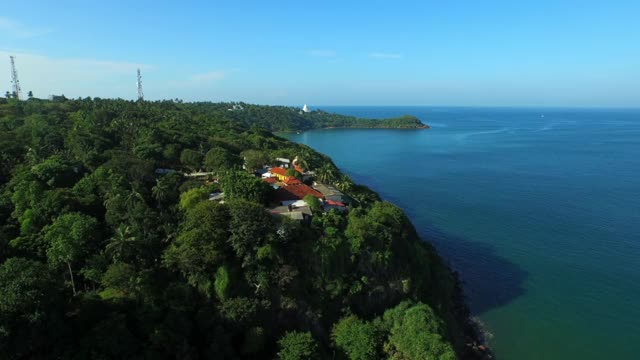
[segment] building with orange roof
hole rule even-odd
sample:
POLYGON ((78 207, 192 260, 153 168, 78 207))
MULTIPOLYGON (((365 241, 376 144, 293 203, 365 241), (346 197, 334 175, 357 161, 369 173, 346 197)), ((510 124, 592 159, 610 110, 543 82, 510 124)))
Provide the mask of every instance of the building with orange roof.
POLYGON ((302 183, 298 183, 300 184, 289 185, 278 188, 274 193, 273 200, 278 203, 285 205, 289 203, 294 202, 298 200, 303 200, 306 195, 310 195, 320 199, 324 196, 320 192, 302 183))
POLYGON ((294 177, 288 177, 284 180, 284 184, 287 185, 298 185, 303 183, 298 179, 294 177))
POLYGON ((269 170, 269 172, 273 175, 277 178, 277 179, 281 181, 285 181, 288 177, 286 174, 286 169, 279 167, 274 167, 269 170))

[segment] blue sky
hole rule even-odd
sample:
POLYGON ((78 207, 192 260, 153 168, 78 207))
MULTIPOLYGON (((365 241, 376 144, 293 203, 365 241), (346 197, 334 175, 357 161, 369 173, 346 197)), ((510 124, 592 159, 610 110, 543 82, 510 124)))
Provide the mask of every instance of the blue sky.
POLYGON ((63 93, 70 97, 85 96, 135 98, 135 68, 142 68, 145 94, 148 99, 179 98, 186 100, 241 101, 271 104, 373 105, 552 106, 640 106, 640 1, 532 1, 525 5, 518 1, 332 1, 312 2, 290 1, 194 1, 188 2, 144 1, 32 1, 0 4, 0 81, 2 93, 10 89, 9 54, 15 55, 23 91, 33 90, 36 96, 63 93))

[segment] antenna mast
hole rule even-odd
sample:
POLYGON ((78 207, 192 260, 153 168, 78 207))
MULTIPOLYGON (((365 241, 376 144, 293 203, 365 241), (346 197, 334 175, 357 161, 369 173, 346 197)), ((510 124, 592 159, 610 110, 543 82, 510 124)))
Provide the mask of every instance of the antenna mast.
POLYGON ((140 69, 138 67, 137 72, 137 83, 138 95, 138 99, 139 101, 143 101, 144 99, 144 97, 142 85, 142 78, 140 69))
POLYGON ((10 58, 12 74, 13 93, 17 100, 21 100, 22 95, 21 94, 21 89, 15 64, 14 56, 10 56, 10 58))

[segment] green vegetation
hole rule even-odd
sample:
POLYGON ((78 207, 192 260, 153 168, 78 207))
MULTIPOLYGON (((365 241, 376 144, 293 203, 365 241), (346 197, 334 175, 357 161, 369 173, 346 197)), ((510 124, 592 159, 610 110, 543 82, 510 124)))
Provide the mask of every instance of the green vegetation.
POLYGON ((343 318, 333 326, 333 337, 338 348, 347 354, 349 358, 354 360, 378 358, 401 359, 423 359, 454 360, 456 356, 450 344, 443 339, 445 329, 442 322, 428 305, 420 303, 414 304, 406 300, 395 307, 384 312, 384 315, 367 322, 360 320, 357 316, 353 315, 343 318))
POLYGON ((242 103, 243 110, 236 111, 226 111, 232 104, 225 104, 201 103, 197 106, 210 111, 224 111, 228 112, 227 116, 248 126, 256 125, 271 131, 300 131, 327 128, 378 128, 401 129, 412 129, 429 128, 415 116, 407 115, 394 118, 382 119, 366 119, 326 112, 321 110, 306 113, 302 113, 299 108, 279 106, 266 106, 247 104, 242 103))
POLYGON ((285 360, 318 359, 318 346, 316 341, 310 332, 291 332, 284 335, 278 342, 280 349, 278 353, 278 359, 285 360))
POLYGON ((312 211, 317 212, 321 210, 322 205, 320 201, 317 197, 310 195, 305 195, 303 199, 304 202, 309 206, 312 211))
POLYGON ((328 158, 303 145, 293 144, 263 129, 279 128, 291 108, 244 106, 254 120, 239 121, 242 111, 228 111, 220 104, 89 99, 47 101, 6 99, 0 108, 0 354, 9 359, 32 358, 164 359, 185 358, 376 359, 449 359, 464 352, 466 314, 455 300, 459 296, 454 276, 429 244, 420 240, 404 212, 342 174, 328 158), (335 185, 357 201, 347 213, 318 211, 317 199, 307 199, 315 209, 312 221, 304 224, 270 214, 264 207, 273 189, 241 166, 254 170, 278 157, 295 158, 323 181, 335 185), (222 190, 225 194, 224 202, 209 201, 209 194, 222 190), (202 170, 212 172, 202 178, 183 174, 202 170))

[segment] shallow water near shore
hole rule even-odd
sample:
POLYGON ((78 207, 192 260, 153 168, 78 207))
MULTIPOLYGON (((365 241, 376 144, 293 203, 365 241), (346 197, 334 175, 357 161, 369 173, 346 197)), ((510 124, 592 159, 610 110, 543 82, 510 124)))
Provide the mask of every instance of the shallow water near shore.
POLYGON ((603 109, 466 108, 409 107, 318 107, 324 110, 363 117, 378 118, 412 114, 433 127, 427 131, 334 129, 282 135, 331 156, 338 166, 360 183, 367 185, 406 211, 424 239, 433 242, 439 251, 461 274, 472 310, 493 336, 490 343, 499 359, 634 359, 640 349, 640 110, 603 109))

